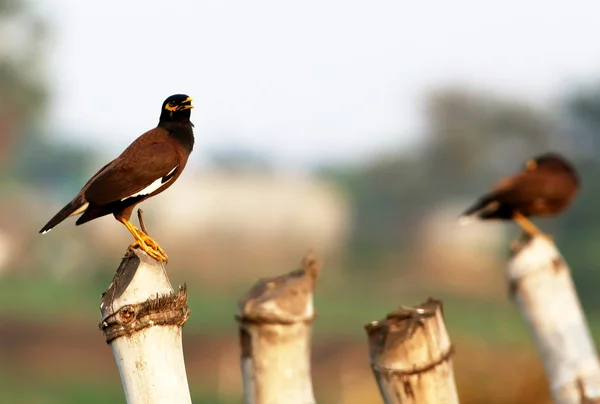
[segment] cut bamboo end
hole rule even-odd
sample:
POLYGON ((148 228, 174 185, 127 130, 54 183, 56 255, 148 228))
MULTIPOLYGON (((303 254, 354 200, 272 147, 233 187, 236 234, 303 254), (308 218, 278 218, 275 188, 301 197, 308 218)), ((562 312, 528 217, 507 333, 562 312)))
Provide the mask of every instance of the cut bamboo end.
POLYGON ((277 277, 260 279, 239 303, 239 311, 236 317, 240 330, 241 364, 245 404, 310 404, 315 402, 311 378, 310 355, 310 339, 314 315, 313 296, 320 265, 312 255, 307 255, 303 261, 301 269, 277 277))
POLYGON ((128 404, 156 404, 169 402, 192 403, 185 369, 182 345, 182 327, 189 317, 186 287, 180 287, 177 296, 174 292, 163 264, 154 260, 141 250, 135 250, 124 258, 107 290, 103 293, 100 306, 102 318, 100 328, 111 347, 119 372, 128 404))
POLYGON ((453 348, 444 324, 442 302, 434 299, 430 299, 424 303, 412 308, 403 307, 387 315, 385 319, 369 323, 365 327, 368 337, 371 366, 385 404, 405 404, 409 403, 430 404, 455 404, 459 402, 453 374, 452 358, 453 348))
POLYGON ((514 248, 512 257, 508 264, 507 273, 510 293, 530 327, 547 375, 554 400, 558 404, 575 404, 600 402, 600 368, 595 347, 566 262, 551 240, 541 235, 529 239, 514 248))

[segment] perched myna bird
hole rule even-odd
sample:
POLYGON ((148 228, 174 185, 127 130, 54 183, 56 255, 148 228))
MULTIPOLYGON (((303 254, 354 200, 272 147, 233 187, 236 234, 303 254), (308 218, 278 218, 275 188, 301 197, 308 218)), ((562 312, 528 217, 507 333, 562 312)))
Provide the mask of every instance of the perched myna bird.
POLYGON ((164 101, 157 127, 148 131, 139 137, 124 150, 122 154, 99 170, 83 187, 76 197, 55 215, 39 232, 44 234, 68 217, 83 214, 76 222, 77 226, 94 219, 111 214, 128 229, 136 240, 129 248, 140 247, 156 260, 167 261, 167 256, 157 243, 143 231, 132 224, 129 220, 135 206, 142 201, 160 193, 173 184, 183 171, 194 144, 193 125, 190 121, 192 99, 185 94, 177 94, 169 97, 164 101))
POLYGON ((573 166, 563 157, 555 153, 546 153, 529 160, 522 171, 499 181, 492 189, 461 215, 459 222, 464 223, 473 218, 486 219, 514 220, 529 235, 543 234, 528 218, 534 216, 550 216, 558 214, 571 204, 579 188, 579 178, 573 166))

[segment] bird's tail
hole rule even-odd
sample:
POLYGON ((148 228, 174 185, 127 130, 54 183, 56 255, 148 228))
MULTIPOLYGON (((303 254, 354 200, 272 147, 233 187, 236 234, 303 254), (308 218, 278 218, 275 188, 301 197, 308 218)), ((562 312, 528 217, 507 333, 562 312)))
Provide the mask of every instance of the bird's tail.
POLYGON ((490 205, 493 200, 491 196, 487 196, 480 199, 461 214, 458 218, 458 225, 465 225, 470 223, 482 214, 488 211, 490 205))
POLYGON ((85 201, 84 197, 79 195, 70 202, 57 213, 39 232, 39 233, 43 234, 47 233, 51 230, 57 225, 68 217, 76 215, 81 213, 85 211, 89 205, 89 203, 85 201))

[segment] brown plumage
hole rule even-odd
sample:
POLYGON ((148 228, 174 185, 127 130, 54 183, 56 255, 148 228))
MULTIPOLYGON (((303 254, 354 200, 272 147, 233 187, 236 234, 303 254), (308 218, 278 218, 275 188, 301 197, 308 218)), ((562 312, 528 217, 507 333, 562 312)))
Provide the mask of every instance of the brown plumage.
POLYGON ((139 246, 154 258, 166 261, 167 256, 157 243, 141 230, 128 221, 136 205, 145 200, 162 192, 174 183, 183 171, 194 144, 193 125, 190 121, 192 99, 185 94, 177 94, 166 99, 163 103, 159 123, 157 127, 146 132, 129 145, 119 156, 99 170, 83 187, 79 193, 40 230, 42 234, 46 233, 69 216, 82 215, 75 224, 80 225, 94 219, 110 214, 127 227, 136 240, 131 247, 139 246))
POLYGON ((526 218, 531 217, 540 217, 557 215, 569 206, 572 202, 579 189, 579 177, 571 163, 557 153, 546 153, 529 160, 522 171, 499 181, 492 189, 463 213, 459 219, 463 223, 475 218, 486 220, 492 219, 509 220, 515 220, 523 229, 527 233, 531 235, 542 233, 526 218))

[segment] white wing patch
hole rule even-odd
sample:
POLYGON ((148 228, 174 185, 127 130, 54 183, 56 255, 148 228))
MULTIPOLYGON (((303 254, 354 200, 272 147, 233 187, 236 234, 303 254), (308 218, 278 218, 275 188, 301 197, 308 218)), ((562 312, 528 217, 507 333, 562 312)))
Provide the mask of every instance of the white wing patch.
POLYGON ((75 216, 82 213, 86 211, 86 210, 89 206, 89 202, 87 202, 84 204, 79 208, 69 215, 70 217, 75 216))
POLYGON ((179 166, 176 166, 166 175, 157 179, 148 186, 140 191, 134 194, 121 199, 122 202, 126 199, 150 194, 158 189, 163 185, 168 182, 172 180, 174 173, 179 166))

